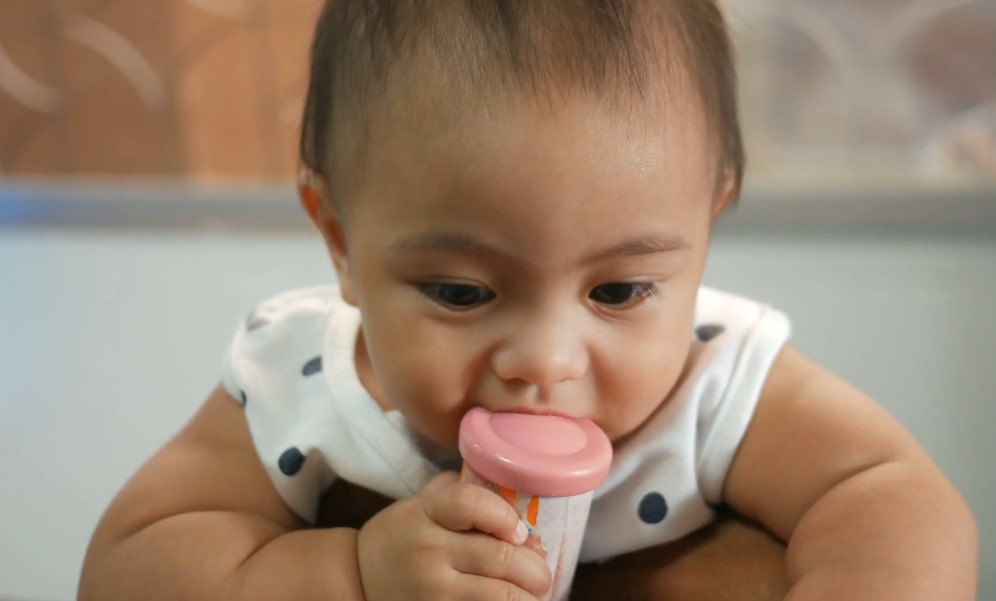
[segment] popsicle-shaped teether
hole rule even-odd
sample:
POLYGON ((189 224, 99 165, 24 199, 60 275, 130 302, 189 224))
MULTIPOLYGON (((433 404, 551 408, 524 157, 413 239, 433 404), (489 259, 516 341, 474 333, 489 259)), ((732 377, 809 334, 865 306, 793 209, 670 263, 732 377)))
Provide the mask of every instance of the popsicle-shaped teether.
POLYGON ((530 536, 545 555, 553 577, 553 583, 543 601, 561 601, 567 599, 577 563, 593 492, 607 475, 612 457, 611 443, 601 429, 590 420, 547 415, 515 413, 492 413, 481 408, 474 408, 465 415, 461 423, 458 448, 464 461, 461 479, 493 489, 510 502, 530 528, 530 536))

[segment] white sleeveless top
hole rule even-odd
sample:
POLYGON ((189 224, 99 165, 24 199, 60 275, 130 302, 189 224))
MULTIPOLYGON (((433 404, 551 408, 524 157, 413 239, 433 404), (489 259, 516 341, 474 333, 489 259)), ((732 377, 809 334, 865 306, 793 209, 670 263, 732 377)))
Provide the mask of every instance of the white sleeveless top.
MULTIPOLYGON (((223 385, 231 396, 243 404, 256 449, 278 492, 295 512, 312 523, 321 497, 337 477, 396 499, 412 495, 442 469, 457 469, 460 457, 429 442, 413 431, 399 411, 384 412, 359 382, 353 355, 360 321, 359 311, 343 302, 337 285, 288 291, 263 302, 245 318, 223 360, 223 385)), ((675 540, 712 521, 730 463, 748 425, 773 361, 789 336, 790 325, 785 315, 762 304, 707 288, 700 289, 686 377, 637 433, 616 449, 608 478, 595 492, 580 558, 581 562, 606 560, 621 554, 675 540)))

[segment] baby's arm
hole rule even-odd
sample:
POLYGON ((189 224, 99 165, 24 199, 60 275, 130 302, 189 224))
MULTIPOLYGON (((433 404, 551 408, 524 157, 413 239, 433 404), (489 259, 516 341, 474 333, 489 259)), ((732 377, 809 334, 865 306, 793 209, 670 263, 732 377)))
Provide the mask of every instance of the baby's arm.
POLYGON ((250 600, 261 599, 334 599, 341 601, 480 599, 531 600, 548 588, 550 577, 544 560, 532 550, 511 541, 519 521, 514 509, 497 495, 480 487, 459 483, 454 473, 438 477, 415 497, 388 504, 359 530, 347 527, 308 529, 280 498, 259 461, 242 412, 224 390, 216 390, 189 424, 136 474, 111 504, 92 538, 81 577, 79 600, 86 601, 202 599, 250 600))
POLYGON ((758 521, 788 544, 786 557, 791 601, 845 599, 970 601, 975 600, 978 558, 978 540, 974 520, 968 506, 909 433, 875 403, 850 386, 787 347, 776 362, 752 422, 731 467, 723 495, 734 510, 758 521))
MULTIPOLYGON (((724 512, 716 523, 676 541, 615 558, 607 562, 580 565, 571 594, 571 601, 617 599, 655 599, 675 601, 781 601, 786 593, 783 544, 755 525, 724 512)), ((358 528, 393 502, 388 498, 343 480, 337 480, 324 497, 319 514, 319 523, 325 526, 346 526, 358 528)))
POLYGON ((357 531, 345 528, 309 531, 279 497, 257 458, 244 418, 236 403, 219 387, 192 420, 136 473, 110 505, 92 538, 82 572, 79 593, 80 601, 203 599, 363 599, 356 558, 357 531))

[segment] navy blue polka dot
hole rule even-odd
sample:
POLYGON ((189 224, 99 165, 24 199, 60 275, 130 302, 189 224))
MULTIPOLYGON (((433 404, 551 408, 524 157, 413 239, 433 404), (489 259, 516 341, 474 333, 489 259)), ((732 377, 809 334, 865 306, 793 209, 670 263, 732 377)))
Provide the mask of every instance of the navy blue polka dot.
POLYGON ((302 374, 305 376, 309 376, 319 372, 322 370, 322 356, 317 356, 307 362, 302 369, 302 374))
POLYGON ((247 403, 247 396, 245 392, 245 391, 240 389, 240 393, 241 403, 243 407, 245 407, 247 403))
POLYGON ((659 492, 651 492, 644 496, 639 505, 638 512, 639 518, 644 522, 648 524, 657 524, 664 520, 667 514, 668 510, 667 504, 665 499, 659 492))
POLYGON ((701 325, 695 329, 695 333, 698 339, 704 342, 707 342, 717 337, 725 331, 725 326, 716 324, 701 325))
POLYGON ((305 461, 306 457, 297 447, 291 447, 282 453, 278 461, 278 466, 281 472, 288 476, 293 476, 299 472, 305 461))

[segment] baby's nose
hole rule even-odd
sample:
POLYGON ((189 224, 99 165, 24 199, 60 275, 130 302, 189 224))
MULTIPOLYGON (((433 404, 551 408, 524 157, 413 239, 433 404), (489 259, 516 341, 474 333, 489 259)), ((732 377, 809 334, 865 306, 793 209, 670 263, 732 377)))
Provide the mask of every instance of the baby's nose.
POLYGON ((566 320, 536 320, 541 323, 524 324, 518 328, 516 333, 508 337, 495 351, 492 358, 493 370, 498 377, 506 381, 521 381, 534 386, 547 386, 581 378, 587 372, 589 359, 586 346, 577 328, 566 320))

